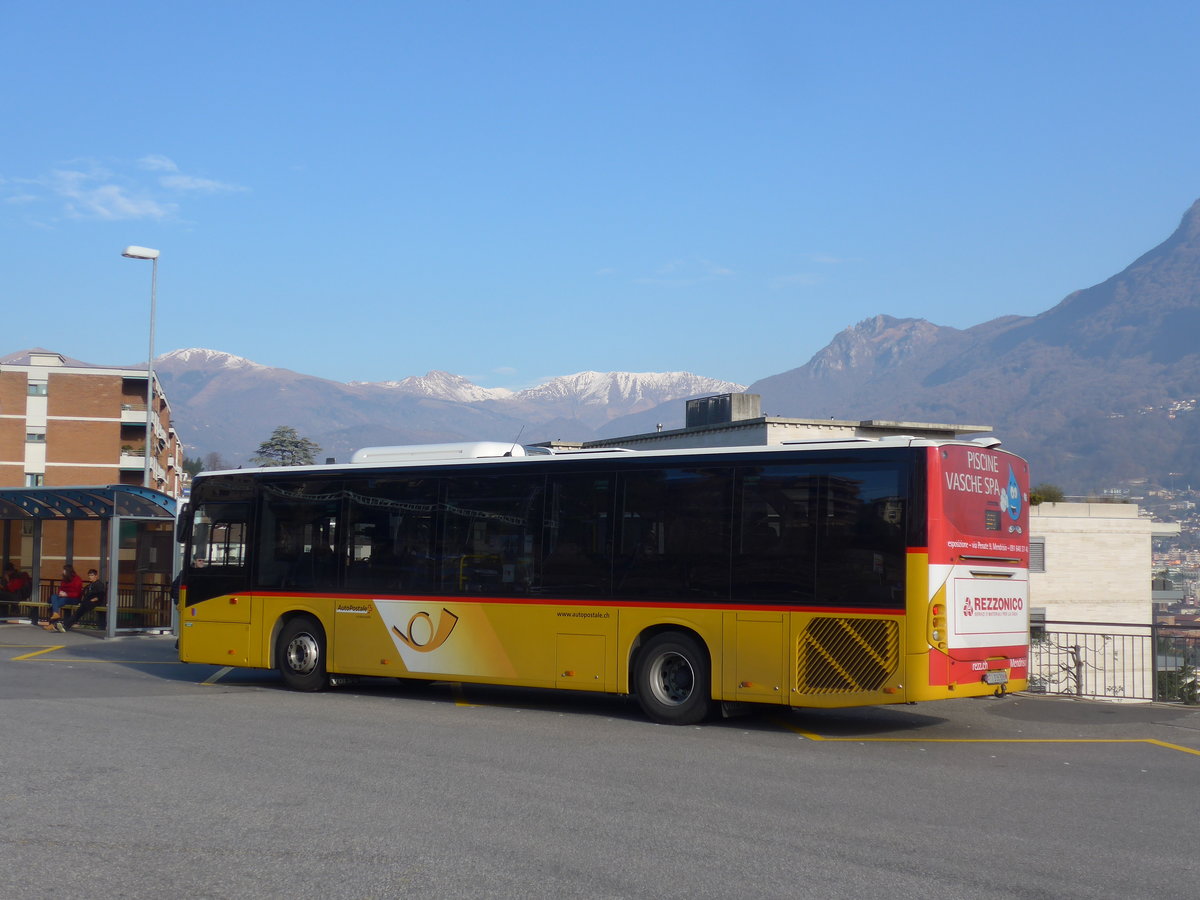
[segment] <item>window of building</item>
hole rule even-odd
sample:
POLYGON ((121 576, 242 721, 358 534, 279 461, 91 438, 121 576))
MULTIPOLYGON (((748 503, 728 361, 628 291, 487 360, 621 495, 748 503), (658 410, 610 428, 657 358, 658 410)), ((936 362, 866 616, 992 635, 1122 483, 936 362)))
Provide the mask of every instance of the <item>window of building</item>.
POLYGON ((26 473, 25 480, 25 487, 39 487, 44 485, 44 473, 26 473))
POLYGON ((1046 607, 1031 607, 1030 612, 1030 635, 1032 640, 1039 641, 1046 639, 1046 607))
POLYGON ((1031 536, 1029 540, 1029 571, 1043 573, 1046 571, 1045 562, 1045 537, 1035 537, 1031 536))
POLYGON ((48 384, 45 382, 31 382, 28 383, 27 392, 29 396, 48 396, 48 384))
POLYGON ((46 442, 46 433, 43 431, 33 431, 31 432, 27 432, 26 437, 26 442, 31 443, 42 443, 46 442))

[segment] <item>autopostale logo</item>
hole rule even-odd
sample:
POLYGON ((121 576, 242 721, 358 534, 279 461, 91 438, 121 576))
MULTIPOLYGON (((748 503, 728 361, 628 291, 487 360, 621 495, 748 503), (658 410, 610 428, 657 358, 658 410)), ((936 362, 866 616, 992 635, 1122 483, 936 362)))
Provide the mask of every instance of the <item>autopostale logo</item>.
POLYGON ((404 630, 397 626, 392 626, 393 633, 408 647, 417 652, 430 652, 439 648, 446 642, 455 628, 459 617, 446 608, 442 608, 435 624, 432 615, 425 611, 419 611, 413 614, 404 630))

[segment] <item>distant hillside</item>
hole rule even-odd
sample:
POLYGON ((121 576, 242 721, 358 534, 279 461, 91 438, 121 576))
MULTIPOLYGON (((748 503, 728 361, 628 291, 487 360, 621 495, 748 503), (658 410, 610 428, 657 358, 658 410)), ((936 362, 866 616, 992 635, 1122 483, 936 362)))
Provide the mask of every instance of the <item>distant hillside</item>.
POLYGON ((993 424, 1006 446, 1031 458, 1035 480, 1055 482, 1079 493, 1101 489, 1119 480, 1143 477, 1160 480, 1169 472, 1182 473, 1184 480, 1200 484, 1200 417, 1193 411, 1200 394, 1200 201, 1196 202, 1169 239, 1102 284, 1073 293, 1039 317, 1005 317, 962 331, 917 320, 877 316, 844 331, 802 367, 755 382, 748 390, 763 394, 764 409, 778 415, 899 418, 993 424))
POLYGON ((684 398, 741 390, 741 385, 684 373, 578 373, 520 392, 483 389, 461 377, 438 371, 393 382, 345 384, 259 364, 215 350, 185 349, 163 355, 154 364, 170 401, 176 425, 191 457, 216 452, 235 465, 249 459, 277 425, 288 425, 322 446, 322 456, 344 459, 361 446, 484 439, 534 441, 552 439, 585 440, 593 436, 597 427, 615 418, 670 402, 678 405, 678 418, 682 423, 684 398))

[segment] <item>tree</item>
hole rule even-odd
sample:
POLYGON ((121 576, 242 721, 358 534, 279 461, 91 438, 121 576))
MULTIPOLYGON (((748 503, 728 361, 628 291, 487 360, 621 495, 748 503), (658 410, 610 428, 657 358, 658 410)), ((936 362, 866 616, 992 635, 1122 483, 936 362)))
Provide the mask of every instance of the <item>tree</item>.
POLYGON ((315 461, 315 456, 321 449, 319 445, 309 439, 299 436, 294 428, 283 425, 276 427, 269 439, 260 444, 257 453, 251 461, 261 466, 279 465, 285 466, 312 465, 315 461))
POLYGON ((201 472, 204 468, 204 464, 202 458, 193 458, 184 456, 182 467, 189 476, 193 477, 201 472))
POLYGON ((1063 501, 1064 495, 1063 490, 1054 484, 1046 483, 1041 483, 1031 488, 1030 495, 1030 505, 1036 506, 1044 502, 1055 503, 1063 501))
POLYGON ((234 468, 218 452, 213 451, 206 454, 203 458, 203 465, 202 467, 204 471, 217 471, 234 468))

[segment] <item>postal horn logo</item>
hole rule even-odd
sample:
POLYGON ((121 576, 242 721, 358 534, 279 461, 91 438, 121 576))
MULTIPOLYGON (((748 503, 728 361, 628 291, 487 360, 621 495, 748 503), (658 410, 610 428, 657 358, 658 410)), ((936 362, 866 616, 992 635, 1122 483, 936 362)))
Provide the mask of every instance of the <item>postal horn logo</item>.
POLYGON ((406 629, 402 631, 399 627, 393 625, 392 630, 401 641, 412 650, 419 652, 430 652, 442 646, 455 628, 459 617, 443 607, 440 614, 436 627, 429 613, 422 611, 415 613, 408 622, 406 629))

